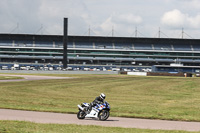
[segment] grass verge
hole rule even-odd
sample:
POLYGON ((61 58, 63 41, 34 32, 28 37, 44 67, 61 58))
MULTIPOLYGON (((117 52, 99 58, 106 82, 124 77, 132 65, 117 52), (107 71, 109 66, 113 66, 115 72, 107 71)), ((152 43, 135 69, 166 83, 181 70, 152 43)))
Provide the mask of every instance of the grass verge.
MULTIPOLYGON (((18 121, 0 121, 0 133, 85 133, 83 132, 92 133, 96 132, 101 133, 123 133, 121 132, 130 133, 189 133, 191 132, 183 131, 176 131, 168 130, 170 131, 160 130, 156 130, 140 129, 128 128, 110 127, 92 126, 75 125, 69 124, 71 125, 52 124, 41 124, 28 122, 18 121)), ((194 133, 193 131, 192 133, 194 133)))
POLYGON ((106 100, 111 104, 111 116, 131 117, 140 118, 161 119, 170 120, 193 121, 200 121, 200 82, 199 78, 165 77, 143 77, 123 75, 58 75, 48 74, 54 76, 77 77, 73 79, 42 80, 38 81, 8 82, 10 83, 2 82, 0 84, 0 108, 43 111, 73 113, 78 113, 77 104, 84 102, 90 102, 103 91, 107 96, 106 100))

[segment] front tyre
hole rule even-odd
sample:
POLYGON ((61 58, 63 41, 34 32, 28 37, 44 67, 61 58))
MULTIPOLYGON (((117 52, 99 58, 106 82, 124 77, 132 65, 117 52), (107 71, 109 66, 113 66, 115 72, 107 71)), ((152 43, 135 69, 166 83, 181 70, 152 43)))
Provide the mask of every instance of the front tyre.
POLYGON ((77 114, 77 118, 80 119, 84 119, 86 115, 86 113, 84 111, 80 110, 79 111, 77 114))
POLYGON ((99 113, 98 118, 99 116, 99 120, 103 121, 107 120, 110 114, 111 113, 107 110, 103 110, 99 113))

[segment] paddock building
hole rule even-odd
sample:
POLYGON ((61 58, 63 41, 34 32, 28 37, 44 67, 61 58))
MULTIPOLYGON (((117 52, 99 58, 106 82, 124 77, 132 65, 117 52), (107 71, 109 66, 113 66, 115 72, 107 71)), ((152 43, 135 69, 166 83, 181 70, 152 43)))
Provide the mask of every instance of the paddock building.
MULTIPOLYGON (((176 72, 176 69, 173 70, 171 64, 180 64, 188 67, 181 67, 186 69, 180 69, 184 72, 200 72, 200 39, 186 39, 164 38, 150 38, 128 37, 115 37, 93 36, 76 36, 68 35, 67 52, 67 63, 68 69, 79 70, 114 70, 137 71, 141 71, 150 70, 153 68, 154 71, 164 70, 163 69, 172 71, 176 72)), ((26 68, 39 69, 50 68, 56 70, 62 69, 63 53, 63 35, 45 35, 23 34, 0 34, 0 69, 9 69, 13 68, 18 69, 26 68)))

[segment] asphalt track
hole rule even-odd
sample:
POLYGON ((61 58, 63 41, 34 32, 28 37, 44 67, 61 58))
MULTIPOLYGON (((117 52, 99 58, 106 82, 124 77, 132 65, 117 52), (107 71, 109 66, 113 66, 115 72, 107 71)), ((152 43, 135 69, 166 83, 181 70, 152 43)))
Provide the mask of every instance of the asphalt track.
POLYGON ((175 130, 196 131, 200 131, 200 123, 198 122, 183 122, 175 121, 155 120, 141 119, 129 118, 113 117, 109 117, 107 121, 100 121, 96 119, 86 118, 88 119, 81 120, 77 119, 76 114, 66 114, 58 113, 42 112, 26 111, 16 110, 0 109, 0 120, 9 120, 28 121, 38 123, 42 123, 63 124, 68 124, 89 125, 94 125, 110 127, 116 127, 131 128, 152 129, 171 130, 175 130))
POLYGON ((73 77, 62 77, 48 76, 44 76, 30 75, 19 75, 5 74, 0 74, 0 76, 6 76, 21 77, 25 79, 14 79, 4 80, 0 80, 0 82, 11 82, 22 81, 35 80, 39 80, 54 79, 68 79, 73 77))
MULTIPOLYGON (((127 118, 115 117, 111 117, 106 121, 100 121, 96 119, 92 119, 88 118, 83 120, 78 120, 75 114, 68 114, 56 113, 42 112, 28 111, 14 110, 4 109, 0 109, 0 120, 11 120, 28 121, 38 123, 45 123, 64 124, 68 124, 89 125, 94 125, 110 127, 115 127, 132 128, 151 129, 170 130, 174 130, 195 131, 200 131, 200 122, 186 122, 176 121, 156 120, 143 119, 127 118)), ((22 75, 16 75, 0 74, 0 76, 11 76, 24 77, 24 79, 5 80, 1 80, 0 82, 23 81, 32 80, 53 79, 63 79, 68 77, 63 77, 43 76, 22 75)))

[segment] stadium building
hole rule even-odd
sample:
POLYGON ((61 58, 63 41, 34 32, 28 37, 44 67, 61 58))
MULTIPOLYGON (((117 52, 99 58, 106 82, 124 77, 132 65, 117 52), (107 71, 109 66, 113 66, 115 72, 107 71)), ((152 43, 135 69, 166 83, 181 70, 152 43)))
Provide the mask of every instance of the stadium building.
MULTIPOLYGON (((67 57, 68 69, 85 70, 114 70, 137 71, 148 70, 153 69, 153 71, 168 72, 200 72, 200 39, 183 39, 161 38, 149 38, 127 37, 112 37, 90 36, 68 36, 67 57)), ((20 34, 0 34, 0 69, 9 69, 13 68, 18 69, 40 69, 49 68, 57 70, 62 68, 63 52, 63 36, 59 35, 42 35, 20 34)))

